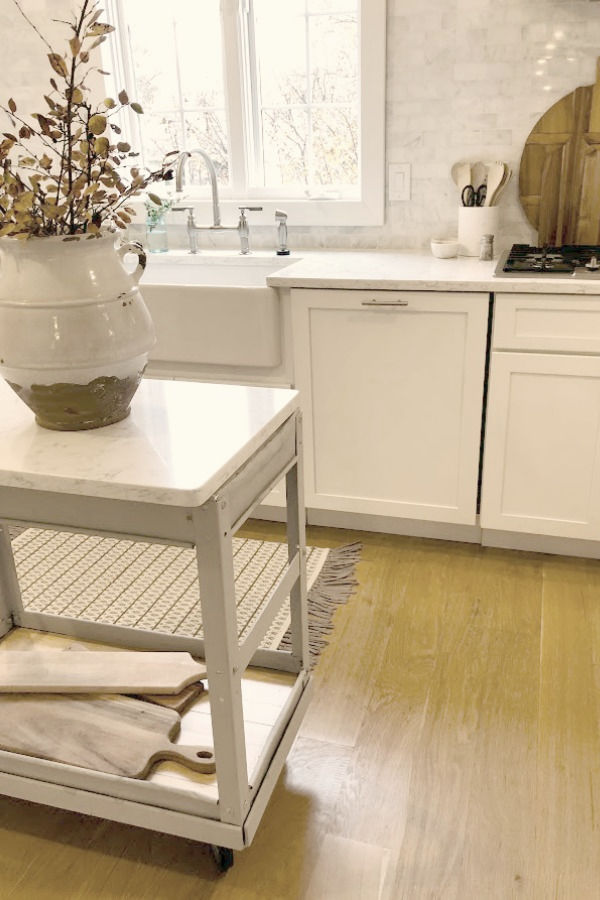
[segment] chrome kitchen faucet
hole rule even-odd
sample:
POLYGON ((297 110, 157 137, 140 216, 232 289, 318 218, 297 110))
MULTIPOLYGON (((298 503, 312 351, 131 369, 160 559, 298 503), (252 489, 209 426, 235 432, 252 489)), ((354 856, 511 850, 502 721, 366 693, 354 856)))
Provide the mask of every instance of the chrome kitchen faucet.
POLYGON ((237 226, 221 226, 221 219, 216 170, 212 159, 202 149, 196 149, 192 151, 184 151, 178 155, 175 164, 175 180, 176 194, 181 194, 183 190, 185 169, 186 163, 193 155, 198 154, 205 162, 208 170, 211 185, 213 216, 213 224, 209 226, 199 225, 195 221, 193 205, 172 206, 172 211, 187 211, 187 229, 190 252, 195 255, 198 251, 197 232, 202 231, 238 231, 240 242, 240 253, 246 255, 250 253, 249 238, 249 226, 245 215, 245 211, 260 211, 263 207, 240 207, 240 216, 237 226))

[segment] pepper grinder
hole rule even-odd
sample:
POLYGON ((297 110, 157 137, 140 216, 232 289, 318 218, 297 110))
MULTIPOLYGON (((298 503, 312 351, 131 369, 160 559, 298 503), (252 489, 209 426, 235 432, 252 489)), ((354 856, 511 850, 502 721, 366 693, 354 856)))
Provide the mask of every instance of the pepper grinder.
POLYGON ((482 261, 489 261, 493 259, 493 241, 494 237, 493 234, 483 234, 480 240, 480 252, 479 259, 482 261))

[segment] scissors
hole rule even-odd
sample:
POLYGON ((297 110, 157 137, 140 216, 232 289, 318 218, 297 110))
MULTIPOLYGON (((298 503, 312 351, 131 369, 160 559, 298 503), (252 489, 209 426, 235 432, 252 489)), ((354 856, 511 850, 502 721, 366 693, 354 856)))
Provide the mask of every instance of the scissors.
POLYGON ((463 189, 461 195, 462 204, 466 207, 483 206, 486 198, 487 190, 487 186, 485 182, 476 189, 471 185, 466 185, 463 189))

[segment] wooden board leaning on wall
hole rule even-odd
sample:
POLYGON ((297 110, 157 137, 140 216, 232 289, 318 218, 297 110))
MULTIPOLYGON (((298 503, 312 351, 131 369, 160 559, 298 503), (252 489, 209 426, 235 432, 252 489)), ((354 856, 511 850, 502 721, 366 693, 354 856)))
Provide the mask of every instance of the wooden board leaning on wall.
POLYGON ((557 102, 540 118, 527 139, 521 159, 519 181, 519 193, 521 204, 529 222, 538 232, 539 245, 586 244, 600 244, 600 61, 599 57, 595 84, 578 88, 557 102))

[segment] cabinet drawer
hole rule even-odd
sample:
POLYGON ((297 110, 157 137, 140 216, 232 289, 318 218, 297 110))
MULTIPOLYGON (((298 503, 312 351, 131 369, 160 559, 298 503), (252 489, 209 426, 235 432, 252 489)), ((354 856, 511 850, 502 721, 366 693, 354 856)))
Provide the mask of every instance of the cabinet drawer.
POLYGON ((520 350, 592 353, 600 353, 600 296, 595 297, 572 295, 547 295, 520 293, 496 293, 495 298, 493 339, 492 347, 497 350, 520 350))

